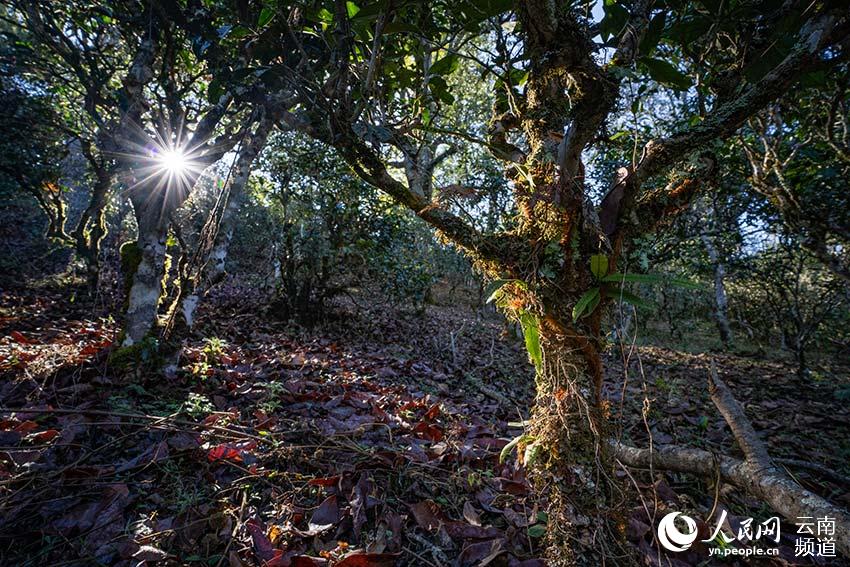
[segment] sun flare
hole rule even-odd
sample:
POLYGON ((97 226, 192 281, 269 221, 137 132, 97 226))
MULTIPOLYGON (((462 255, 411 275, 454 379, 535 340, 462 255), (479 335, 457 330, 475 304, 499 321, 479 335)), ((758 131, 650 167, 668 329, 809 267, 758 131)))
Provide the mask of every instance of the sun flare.
POLYGON ((186 157, 182 151, 178 149, 173 149, 161 153, 158 160, 162 169, 167 171, 172 174, 179 174, 185 171, 188 167, 188 162, 186 157))

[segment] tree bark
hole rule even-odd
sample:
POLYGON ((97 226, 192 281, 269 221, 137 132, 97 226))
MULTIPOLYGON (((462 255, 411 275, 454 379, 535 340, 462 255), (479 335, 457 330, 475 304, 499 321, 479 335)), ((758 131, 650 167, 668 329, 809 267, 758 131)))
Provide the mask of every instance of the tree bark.
POLYGON ((598 340, 575 332, 551 319, 541 325, 541 340, 544 347, 543 363, 537 375, 537 396, 531 422, 532 449, 525 448, 525 465, 531 467, 533 482, 548 501, 547 560, 551 566, 598 565, 634 565, 636 560, 625 539, 626 513, 625 507, 630 500, 628 489, 615 475, 611 448, 608 442, 612 429, 600 393, 602 367, 598 340))
POLYGON ((728 303, 725 285, 725 267, 719 256, 718 251, 707 232, 703 231, 701 234, 701 239, 708 255, 714 272, 715 305, 714 314, 720 337, 724 347, 728 348, 732 341, 732 332, 728 317, 728 303))
POLYGON ((141 341, 150 333, 157 321, 157 312, 163 291, 162 284, 165 272, 167 228, 163 223, 145 224, 139 219, 138 251, 140 259, 132 279, 132 283, 128 295, 128 303, 124 329, 125 331, 122 346, 131 346, 141 341))

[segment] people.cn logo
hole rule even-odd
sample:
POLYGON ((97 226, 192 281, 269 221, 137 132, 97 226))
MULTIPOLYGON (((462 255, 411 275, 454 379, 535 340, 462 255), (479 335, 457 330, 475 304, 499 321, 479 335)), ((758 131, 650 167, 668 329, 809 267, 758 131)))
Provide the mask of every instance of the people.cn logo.
POLYGON ((667 550, 675 552, 682 552, 688 549, 698 537, 698 530, 695 520, 679 512, 672 512, 663 517, 658 526, 657 533, 660 544, 667 550), (675 524, 675 519, 680 516, 689 530, 685 533, 681 532, 675 524))

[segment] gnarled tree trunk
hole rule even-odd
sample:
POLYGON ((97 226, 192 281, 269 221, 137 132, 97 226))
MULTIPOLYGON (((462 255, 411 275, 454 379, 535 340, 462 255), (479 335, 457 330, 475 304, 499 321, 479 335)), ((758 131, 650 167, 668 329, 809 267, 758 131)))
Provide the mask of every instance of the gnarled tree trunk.
POLYGON ((600 396, 602 367, 600 362, 598 338, 581 335, 550 319, 542 323, 543 363, 537 377, 537 395, 530 432, 540 449, 525 453, 537 456, 531 464, 533 481, 548 503, 547 560, 551 566, 619 564, 627 565, 635 562, 631 551, 625 542, 626 506, 629 502, 628 487, 616 477, 609 442, 612 430, 606 407, 600 396))
POLYGON ((130 346, 143 340, 152 331, 157 319, 157 312, 162 295, 165 266, 167 230, 160 226, 152 226, 139 231, 138 246, 139 262, 133 275, 128 297, 125 325, 125 335, 121 346, 130 346))

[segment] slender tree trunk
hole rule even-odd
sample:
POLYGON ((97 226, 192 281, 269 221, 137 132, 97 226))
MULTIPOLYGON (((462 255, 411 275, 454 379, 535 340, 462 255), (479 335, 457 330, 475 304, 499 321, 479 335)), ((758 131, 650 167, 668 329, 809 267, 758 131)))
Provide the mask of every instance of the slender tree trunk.
POLYGON ((725 267, 719 256, 718 251, 707 232, 703 231, 701 235, 701 239, 705 248, 714 271, 715 308, 714 314, 721 340, 726 348, 732 343, 732 332, 728 317, 728 305, 727 296, 725 288, 725 267))
POLYGON ((806 347, 804 341, 798 336, 796 336, 793 345, 793 349, 797 366, 797 374, 800 379, 805 378, 808 373, 808 366, 806 354, 806 347))
POLYGON ((165 268, 167 228, 163 223, 156 223, 152 226, 143 224, 140 220, 138 244, 139 263, 132 277, 132 283, 129 291, 125 327, 125 334, 122 346, 130 346, 136 344, 145 338, 155 326, 157 319, 157 312, 162 294, 162 284, 165 268))
POLYGON ((110 189, 114 182, 114 175, 105 164, 95 155, 91 143, 86 141, 81 144, 81 150, 95 174, 95 179, 89 202, 79 221, 73 233, 77 252, 86 264, 88 289, 91 294, 95 293, 98 287, 100 272, 100 252, 101 244, 107 233, 107 228, 105 220, 105 211, 110 189))
POLYGON ((180 307, 175 316, 181 317, 187 328, 191 329, 194 323, 194 313, 201 300, 211 287, 220 282, 226 275, 226 266, 229 251, 237 225, 238 215, 247 198, 246 190, 254 162, 262 150, 274 126, 274 118, 270 113, 260 120, 254 133, 245 139, 236 161, 233 178, 227 193, 227 200, 217 230, 207 236, 215 240, 207 258, 195 258, 201 265, 196 268, 200 271, 191 284, 191 289, 183 290, 177 300, 180 307))

